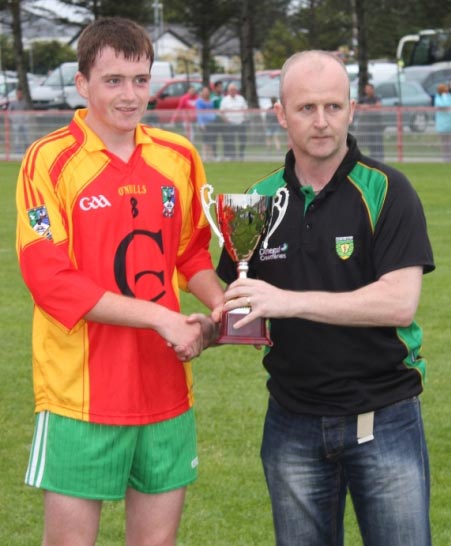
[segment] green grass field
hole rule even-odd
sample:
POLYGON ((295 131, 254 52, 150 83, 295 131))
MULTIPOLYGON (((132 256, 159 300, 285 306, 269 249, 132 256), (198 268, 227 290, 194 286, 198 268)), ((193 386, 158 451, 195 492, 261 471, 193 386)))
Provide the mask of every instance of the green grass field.
MULTIPOLYGON (((270 546, 274 543, 270 510, 259 458, 259 445, 266 402, 265 373, 260 363, 261 354, 253 348, 227 346, 209 350, 193 363, 194 368, 200 463, 200 478, 189 490, 179 537, 179 546, 270 546)), ((0 163, 0 196, 2 207, 0 226, 0 326, 0 427, 0 544, 6 546, 35 546, 40 544, 42 521, 41 493, 22 485, 33 429, 33 402, 30 359, 30 335, 31 301, 19 275, 14 248, 15 224, 14 188, 19 165, 15 163, 0 163)), ((451 166, 447 164, 403 164, 397 166, 408 175, 424 203, 438 270, 424 277, 423 293, 418 318, 425 332, 424 353, 429 363, 427 384, 422 400, 431 461, 432 481, 432 499, 431 514, 435 546, 449 546, 451 542, 450 510, 451 500, 451 405, 449 401, 449 373, 451 365, 447 343, 451 337, 450 317, 451 295, 451 166)), ((208 179, 218 192, 241 192, 251 183, 273 169, 276 165, 265 163, 227 164, 207 164, 208 179)), ((123 546, 123 503, 105 503, 98 546, 123 546)), ((346 546, 360 546, 361 542, 349 501, 347 511, 346 546)), ((189 297, 183 298, 185 312, 198 308, 189 297)), ((217 240, 213 238, 211 246, 215 261, 220 254, 217 240)))

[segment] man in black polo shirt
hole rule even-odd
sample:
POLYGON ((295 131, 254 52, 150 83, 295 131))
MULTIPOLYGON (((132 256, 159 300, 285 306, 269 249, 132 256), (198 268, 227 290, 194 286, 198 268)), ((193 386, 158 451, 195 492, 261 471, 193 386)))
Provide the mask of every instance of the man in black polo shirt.
POLYGON ((343 544, 343 520, 346 492, 350 491, 365 546, 427 546, 431 545, 429 517, 429 466, 418 396, 422 391, 426 363, 420 353, 422 333, 414 319, 420 295, 423 273, 435 269, 422 206, 417 195, 404 174, 361 154, 348 130, 356 104, 350 100, 348 76, 342 62, 327 52, 309 51, 294 55, 286 61, 281 74, 281 98, 276 110, 280 124, 287 129, 291 145, 284 167, 253 186, 250 191, 273 196, 282 185, 289 190, 289 204, 283 222, 269 239, 268 247, 257 249, 250 264, 250 278, 236 280, 235 266, 224 252, 217 271, 230 285, 226 293, 226 310, 251 305, 251 312, 236 324, 241 327, 258 317, 270 318, 273 344, 262 360, 269 373, 268 386, 270 396, 262 444, 262 459, 272 503, 277 545, 339 546, 343 544))

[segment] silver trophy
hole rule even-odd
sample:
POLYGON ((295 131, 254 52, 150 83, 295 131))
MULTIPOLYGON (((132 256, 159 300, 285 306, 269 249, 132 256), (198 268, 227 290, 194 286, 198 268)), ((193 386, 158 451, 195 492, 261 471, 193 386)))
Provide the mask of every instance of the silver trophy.
MULTIPOLYGON (((270 238, 284 217, 288 204, 288 189, 280 188, 274 197, 260 195, 256 193, 244 194, 219 194, 215 201, 212 197, 213 189, 212 185, 206 184, 201 189, 201 201, 204 212, 214 232, 218 237, 220 246, 224 245, 229 255, 237 265, 238 278, 247 278, 248 264, 263 235, 262 247, 266 248, 270 238), (212 205, 215 206, 217 225, 212 216, 210 210, 212 205)), ((238 330, 233 329, 234 324, 250 312, 250 307, 242 307, 223 313, 219 336, 217 343, 264 345, 272 345, 264 318, 254 320, 248 325, 238 330)))

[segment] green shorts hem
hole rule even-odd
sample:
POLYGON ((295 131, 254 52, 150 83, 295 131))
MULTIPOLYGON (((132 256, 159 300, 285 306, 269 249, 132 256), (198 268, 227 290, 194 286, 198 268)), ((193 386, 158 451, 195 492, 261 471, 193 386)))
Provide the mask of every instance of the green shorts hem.
POLYGON ((194 482, 198 476, 198 459, 194 412, 192 408, 182 414, 166 421, 147 425, 125 426, 103 425, 76 420, 45 411, 37 414, 34 438, 25 480, 26 484, 63 495, 94 500, 123 500, 129 487, 145 494, 156 494, 182 488, 194 482))

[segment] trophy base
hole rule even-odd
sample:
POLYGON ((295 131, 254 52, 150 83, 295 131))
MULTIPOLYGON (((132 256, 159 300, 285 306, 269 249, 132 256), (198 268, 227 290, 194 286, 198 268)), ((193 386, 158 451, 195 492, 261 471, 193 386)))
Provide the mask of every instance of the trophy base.
POLYGON ((223 313, 221 322, 219 336, 215 344, 246 344, 259 346, 264 345, 272 346, 272 343, 265 320, 261 318, 256 319, 247 325, 239 329, 233 328, 234 324, 243 318, 249 311, 248 307, 243 309, 238 309, 229 312, 223 313))

